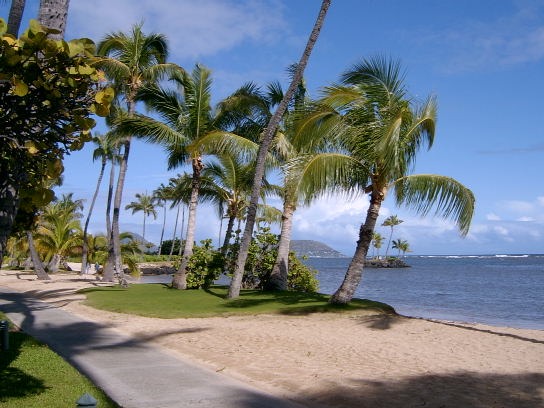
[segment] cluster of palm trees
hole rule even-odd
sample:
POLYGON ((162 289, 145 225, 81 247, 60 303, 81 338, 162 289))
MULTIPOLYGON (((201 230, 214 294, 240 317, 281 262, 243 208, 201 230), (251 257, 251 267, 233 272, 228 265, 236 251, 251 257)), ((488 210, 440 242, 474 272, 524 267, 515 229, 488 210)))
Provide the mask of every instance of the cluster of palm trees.
MULTIPOLYGON (((333 302, 344 303, 350 300, 361 276, 362 266, 370 245, 381 205, 389 191, 393 191, 396 201, 424 214, 434 208, 438 214, 454 219, 463 233, 468 231, 475 200, 470 190, 451 178, 433 175, 410 175, 419 149, 424 146, 431 147, 434 140, 437 101, 432 97, 418 104, 408 96, 398 62, 379 57, 366 60, 345 72, 340 83, 326 87, 320 100, 310 100, 306 94, 303 81, 299 83, 275 131, 264 161, 264 176, 260 180, 260 198, 273 193, 283 198, 282 223, 278 258, 270 280, 270 289, 285 289, 288 264, 288 252, 293 215, 299 204, 309 204, 321 195, 342 193, 351 198, 370 194, 370 204, 366 220, 362 225, 356 253, 341 288, 333 297, 333 302), (266 170, 279 169, 281 185, 276 186, 266 182, 266 170)), ((106 269, 121 269, 115 254, 121 198, 132 137, 163 145, 168 153, 167 160, 170 169, 187 164, 193 171, 180 177, 176 187, 161 188, 164 200, 170 195, 178 203, 186 203, 188 209, 187 226, 181 264, 173 280, 173 287, 186 289, 186 266, 194 245, 198 203, 207 200, 217 201, 219 213, 229 220, 222 250, 226 250, 236 219, 240 222, 248 215, 254 184, 256 158, 262 143, 262 136, 273 116, 273 110, 286 98, 280 85, 275 82, 262 89, 252 83, 245 84, 213 108, 211 104, 211 72, 199 64, 190 72, 166 61, 166 44, 160 34, 145 35, 137 24, 130 35, 119 33, 112 34, 99 44, 99 51, 104 56, 100 64, 126 103, 126 109, 116 108, 108 136, 121 150, 110 237, 110 256, 106 269), (150 113, 146 115, 136 112, 137 103, 144 103, 150 113)), ((157 215, 151 207, 152 196, 141 194, 125 208, 144 212, 144 236, 146 215, 157 215)), ((400 241, 393 244, 402 251, 406 244, 400 241)), ((384 225, 394 226, 397 220, 389 219, 384 225)))
MULTIPOLYGON (((186 269, 194 244, 198 205, 208 193, 208 178, 219 188, 221 177, 215 169, 220 167, 225 175, 236 181, 218 200, 221 214, 228 216, 230 228, 235 221, 245 219, 245 225, 228 297, 238 297, 243 270, 260 200, 272 190, 283 198, 282 223, 278 255, 270 281, 270 289, 286 289, 288 250, 294 212, 299 204, 309 205, 315 199, 327 194, 344 194, 353 200, 369 195, 370 203, 366 217, 361 226, 355 254, 342 284, 331 298, 331 303, 346 303, 350 301, 361 279, 364 264, 383 202, 390 192, 398 204, 408 206, 422 215, 430 211, 455 221, 463 234, 467 234, 474 208, 474 198, 471 191, 455 180, 437 175, 411 175, 420 148, 432 146, 435 134, 436 101, 433 96, 420 103, 409 97, 399 63, 382 57, 367 59, 347 70, 338 83, 326 87, 318 100, 312 100, 306 95, 302 75, 331 0, 323 0, 320 12, 300 61, 292 67, 292 81, 285 94, 277 83, 263 90, 250 82, 212 108, 211 71, 199 64, 190 72, 169 61, 166 39, 160 34, 144 34, 141 24, 134 26, 130 33, 117 32, 107 35, 98 45, 98 65, 116 91, 117 99, 108 123, 111 129, 105 137, 111 149, 106 159, 118 164, 110 172, 107 224, 108 257, 104 267, 104 279, 112 280, 115 273, 122 274, 122 266, 119 218, 132 138, 137 137, 149 142, 161 144, 168 153, 167 160, 170 170, 185 164, 191 167, 191 173, 181 176, 189 186, 176 200, 187 203, 188 211, 186 234, 180 267, 173 280, 173 287, 186 289, 186 269), (266 182, 266 171, 280 170, 281 187, 277 188, 266 182), (252 183, 237 175, 246 172, 252 175, 252 183), (150 114, 144 115, 137 111, 143 104, 150 114)), ((228 246, 229 235, 225 236, 224 249, 228 246)))
MULTIPOLYGON (((390 232, 386 249, 385 254, 385 258, 389 257, 388 256, 390 246, 391 247, 398 250, 398 257, 402 251, 403 256, 405 253, 410 251, 410 247, 408 241, 400 239, 392 240, 393 232, 394 227, 401 224, 403 220, 399 219, 397 215, 391 215, 385 219, 381 225, 383 226, 390 227, 390 232)), ((372 245, 376 251, 375 257, 380 258, 379 251, 383 244, 383 237, 380 233, 375 231, 372 236, 372 245)))

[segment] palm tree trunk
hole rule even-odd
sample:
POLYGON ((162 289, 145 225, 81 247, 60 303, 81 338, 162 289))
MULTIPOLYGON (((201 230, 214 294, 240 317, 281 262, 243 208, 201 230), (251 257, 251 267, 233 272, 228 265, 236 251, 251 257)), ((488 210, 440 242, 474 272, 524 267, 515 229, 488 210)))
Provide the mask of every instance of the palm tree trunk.
POLYGON ((143 221, 143 232, 142 236, 144 243, 145 246, 145 238, 146 222, 146 215, 144 210, 143 221))
POLYGON ((122 158, 120 164, 117 186, 115 193, 113 205, 112 228, 110 238, 108 257, 104 270, 103 281, 113 281, 115 270, 122 276, 123 274, 121 254, 120 232, 119 221, 124 183, 127 171, 131 138, 129 137, 123 144, 124 149, 122 158))
POLYGON ((178 206, 177 214, 176 215, 174 229, 172 239, 168 261, 170 261, 173 254, 177 228, 180 210, 181 210, 182 203, 180 202, 178 206))
POLYGON ((162 247, 166 222, 166 202, 163 202, 164 206, 163 215, 163 223, 161 232, 160 241, 158 249, 158 255, 161 255, 162 247))
POLYGON ((18 37, 19 32, 26 1, 27 0, 12 0, 11 3, 8 20, 8 25, 7 32, 13 36, 18 37))
POLYGON ((327 12, 332 0, 323 0, 321 8, 303 53, 296 69, 289 87, 276 111, 270 120, 265 130, 261 144, 259 148, 255 170, 252 192, 243 236, 235 266, 235 270, 233 276, 229 289, 228 298, 234 298, 238 297, 241 289, 242 279, 252 237, 261 187, 265 169, 265 160, 272 140, 276 132, 278 126, 297 87, 301 81, 306 66, 314 45, 317 40, 327 12))
POLYGON ((60 264, 61 258, 60 254, 55 253, 49 262, 47 266, 47 268, 50 273, 54 273, 58 272, 60 264))
POLYGON ((178 257, 181 257, 182 254, 184 249, 184 245, 183 236, 185 229, 185 213, 186 207, 184 206, 182 206, 182 218, 181 222, 180 235, 179 239, 180 243, 178 251, 178 257))
POLYGON ((30 231, 26 231, 29 246, 29 250, 34 269, 39 281, 40 280, 49 280, 51 279, 44 269, 41 261, 36 250, 32 234, 30 231))
POLYGON ((111 165, 109 180, 108 192, 106 212, 106 223, 108 242, 110 241, 112 227, 111 226, 111 207, 113 195, 113 191, 115 176, 115 167, 114 160, 112 160, 111 165))
POLYGON ((375 228, 381 206, 384 196, 383 192, 374 190, 371 195, 370 204, 367 213, 365 223, 360 227, 359 238, 354 256, 351 261, 343 281, 341 285, 329 300, 329 303, 336 304, 347 304, 352 298, 361 280, 365 261, 375 228))
POLYGON ((202 159, 199 157, 192 160, 193 174, 191 195, 189 207, 187 226, 187 231, 183 253, 180 266, 173 279, 172 286, 175 288, 183 290, 187 288, 186 276, 188 263, 193 251, 196 225, 196 214, 201 178, 201 174, 203 167, 202 159))
POLYGON ((51 38, 56 39, 63 39, 66 25, 69 4, 69 0, 40 0, 39 14, 38 19, 41 25, 46 27, 55 29, 61 32, 58 34, 51 35, 51 38))
POLYGON ((291 204, 287 198, 284 200, 284 207, 282 217, 282 223, 278 247, 278 254, 269 279, 266 289, 271 290, 287 290, 288 285, 289 259, 290 246, 292 227, 293 215, 296 209, 295 205, 291 204))
POLYGON ((82 257, 81 274, 86 273, 87 269, 88 247, 88 240, 87 233, 88 227, 92 213, 99 191, 103 176, 105 168, 107 162, 106 157, 102 157, 101 167, 97 183, 89 209, 86 221, 84 227, 83 236, 82 257))
POLYGON ((221 251, 222 255, 226 255, 234 226, 235 219, 235 215, 230 215, 229 218, 227 227, 225 235, 224 242, 221 251))
POLYGON ((393 230, 393 226, 391 226, 390 235, 388 241, 388 242, 385 253, 385 259, 387 259, 388 255, 388 251, 389 251, 392 238, 393 230))

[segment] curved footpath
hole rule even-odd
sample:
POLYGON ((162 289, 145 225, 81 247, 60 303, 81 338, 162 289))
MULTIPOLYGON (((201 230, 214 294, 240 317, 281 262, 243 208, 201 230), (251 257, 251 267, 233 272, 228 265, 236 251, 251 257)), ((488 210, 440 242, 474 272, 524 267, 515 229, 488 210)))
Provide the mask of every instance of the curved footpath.
POLYGON ((0 287, 0 308, 21 330, 47 344, 57 353, 63 357, 104 391, 123 408, 215 407, 234 408, 256 407, 263 408, 301 408, 299 404, 279 399, 233 379, 182 360, 175 356, 143 342, 121 334, 97 323, 82 319, 51 304, 37 300, 20 292, 4 287, 0 287))

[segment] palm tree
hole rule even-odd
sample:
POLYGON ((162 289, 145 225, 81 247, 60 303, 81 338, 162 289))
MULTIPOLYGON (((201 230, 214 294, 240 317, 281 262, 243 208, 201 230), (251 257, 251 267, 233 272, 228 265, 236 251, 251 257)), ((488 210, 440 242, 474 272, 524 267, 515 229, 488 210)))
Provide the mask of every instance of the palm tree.
POLYGON ((153 196, 157 206, 163 208, 163 220, 160 239, 158 249, 158 255, 161 255, 162 246, 166 224, 166 213, 167 211, 166 204, 170 199, 170 192, 167 186, 161 184, 158 188, 153 191, 153 196))
POLYGON ((138 99, 145 102, 151 111, 159 115, 162 121, 149 116, 137 115, 124 119, 118 123, 116 130, 123 134, 130 133, 142 137, 151 142, 163 144, 169 153, 168 162, 170 169, 188 162, 192 165, 191 188, 191 195, 189 202, 186 239, 181 262, 173 281, 173 287, 180 289, 186 289, 186 270, 189 259, 192 254, 196 229, 196 213, 202 172, 204 168, 202 156, 212 149, 227 149, 227 145, 235 143, 239 144, 248 143, 246 139, 228 132, 217 130, 216 118, 214 117, 211 105, 211 72, 203 66, 197 65, 191 73, 177 72, 171 76, 171 82, 178 88, 174 90, 157 85, 143 86, 138 94, 138 99), (222 140, 229 139, 228 143, 222 140))
POLYGON ((58 271, 60 265, 65 262, 65 258, 73 253, 75 248, 81 246, 81 230, 80 219, 82 215, 80 212, 83 208, 82 200, 73 200, 73 194, 62 195, 61 200, 49 204, 45 209, 41 216, 36 234, 37 247, 41 252, 45 254, 45 259, 49 261, 48 266, 48 270, 53 273, 58 271))
POLYGON ((399 258, 400 256, 401 251, 405 257, 405 253, 410 251, 408 241, 399 239, 392 241, 393 245, 392 248, 398 250, 398 254, 399 258))
POLYGON ((261 186, 265 171, 266 158, 277 128, 284 115, 288 104, 292 99, 297 87, 301 81, 310 55, 314 45, 317 40, 327 12, 330 5, 330 0, 323 0, 319 13, 305 48, 297 66, 290 84, 282 100, 278 106, 274 114, 270 119, 263 135, 257 157, 252 191, 243 235, 236 262, 235 269, 228 293, 228 298, 235 298, 239 296, 246 262, 253 233, 260 193, 261 186))
POLYGON ((380 209, 388 191, 394 191, 394 197, 398 205, 405 205, 424 215, 434 208, 437 214, 455 221, 463 235, 468 232, 474 209, 474 197, 471 191, 456 180, 443 176, 428 174, 410 175, 419 149, 426 145, 430 148, 434 140, 436 116, 436 100, 430 97, 420 106, 407 98, 399 63, 377 57, 356 65, 343 75, 341 85, 333 85, 326 89, 321 104, 300 126, 306 130, 300 134, 314 137, 334 135, 334 142, 338 147, 338 154, 326 156, 316 160, 322 170, 319 187, 315 185, 316 174, 312 175, 315 191, 329 191, 343 188, 350 192, 363 192, 370 195, 370 203, 365 220, 361 227, 355 253, 341 285, 330 299, 330 303, 345 304, 349 302, 361 280, 364 263, 373 235, 380 209))
POLYGON ((379 250, 382 246, 383 242, 383 238, 382 235, 376 232, 373 232, 372 237, 372 244, 373 246, 376 250, 376 258, 379 258, 379 250))
POLYGON ((384 226, 389 226, 390 228, 390 232, 387 247, 386 246, 385 258, 387 258, 389 249, 390 247, 394 227, 401 224, 404 221, 399 219, 397 215, 392 215, 388 217, 387 217, 381 225, 384 226))
MULTIPOLYGON (((116 85, 117 93, 123 95, 126 103, 128 116, 134 115, 136 107, 136 94, 142 86, 158 81, 165 74, 180 69, 177 65, 165 62, 168 55, 168 50, 165 36, 154 33, 147 35, 142 32, 142 24, 136 24, 129 34, 118 32, 107 35, 98 45, 98 54, 103 56, 97 64, 116 85)), ((117 184, 115 193, 109 254, 104 273, 104 279, 110 282, 113 278, 114 269, 122 274, 119 231, 119 219, 122 196, 125 181, 130 150, 131 136, 129 135, 122 139, 123 153, 121 159, 117 184)))
POLYGON ((100 159, 101 163, 99 174, 95 190, 91 202, 84 226, 83 234, 82 261, 81 272, 84 273, 87 268, 88 243, 87 236, 88 227, 95 203, 97 198, 104 173, 108 160, 112 162, 112 170, 113 168, 116 156, 116 147, 112 143, 111 139, 106 136, 97 135, 93 140, 96 145, 96 148, 93 152, 93 161, 100 159))
POLYGON ((146 218, 151 215, 156 219, 157 215, 155 208, 155 200, 153 195, 143 194, 137 193, 135 196, 137 201, 133 201, 125 206, 125 210, 131 209, 133 214, 137 212, 143 212, 143 225, 142 236, 145 244, 145 236, 146 218))
POLYGON ((69 0, 40 0, 38 20, 42 26, 54 29, 59 31, 59 33, 51 35, 51 38, 58 39, 63 39, 67 20, 69 4, 69 0))

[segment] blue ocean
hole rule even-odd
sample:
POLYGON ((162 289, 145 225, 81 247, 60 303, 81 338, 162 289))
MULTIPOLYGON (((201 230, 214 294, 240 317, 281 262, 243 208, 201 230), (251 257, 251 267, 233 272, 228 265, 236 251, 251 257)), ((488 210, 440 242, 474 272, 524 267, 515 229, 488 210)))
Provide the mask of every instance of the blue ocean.
MULTIPOLYGON (((409 316, 512 327, 544 330, 544 255, 484 255, 482 256, 407 256, 404 261, 412 267, 395 269, 379 268, 365 268, 361 283, 356 293, 356 297, 382 301, 394 307, 399 314, 409 316)), ((320 292, 332 294, 341 283, 351 258, 309 258, 305 262, 318 271, 318 278, 320 282, 320 292)))

